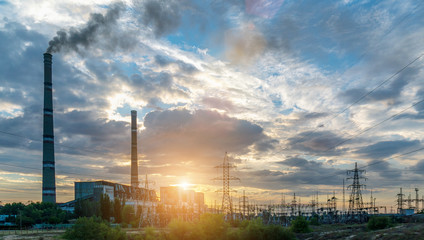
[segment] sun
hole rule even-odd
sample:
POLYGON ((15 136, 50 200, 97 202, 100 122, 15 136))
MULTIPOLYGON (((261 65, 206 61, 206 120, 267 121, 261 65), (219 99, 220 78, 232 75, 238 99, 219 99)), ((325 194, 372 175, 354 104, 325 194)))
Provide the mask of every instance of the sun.
POLYGON ((183 182, 182 182, 179 184, 178 185, 185 190, 186 190, 190 187, 191 183, 190 185, 189 183, 185 181, 183 182))

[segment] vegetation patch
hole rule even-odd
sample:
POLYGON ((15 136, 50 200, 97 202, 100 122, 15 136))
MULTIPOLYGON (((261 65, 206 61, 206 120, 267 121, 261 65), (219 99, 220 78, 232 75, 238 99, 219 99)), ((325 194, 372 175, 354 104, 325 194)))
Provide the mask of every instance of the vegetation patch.
POLYGON ((368 222, 367 227, 370 230, 375 230, 388 228, 393 226, 393 224, 390 218, 389 217, 379 216, 374 216, 370 218, 368 222))

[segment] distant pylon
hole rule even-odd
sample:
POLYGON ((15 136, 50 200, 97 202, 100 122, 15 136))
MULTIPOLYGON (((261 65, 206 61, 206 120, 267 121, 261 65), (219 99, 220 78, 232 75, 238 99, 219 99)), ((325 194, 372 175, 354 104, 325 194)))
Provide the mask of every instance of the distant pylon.
POLYGON ((241 199, 239 201, 239 205, 241 206, 241 210, 240 213, 242 213, 242 219, 245 219, 247 217, 246 212, 246 211, 248 208, 248 197, 246 197, 245 192, 245 190, 243 190, 243 195, 241 199))
POLYGON ((399 214, 403 214, 403 208, 404 202, 403 197, 404 199, 404 194, 402 192, 402 188, 400 188, 400 192, 401 193, 397 194, 398 199, 397 200, 397 213, 399 214))
MULTIPOLYGON (((149 185, 151 183, 155 184, 155 182, 153 181, 148 180, 148 176, 146 173, 144 183, 144 188, 143 192, 144 192, 142 200, 143 200, 143 205, 139 221, 139 223, 138 227, 141 228, 142 226, 143 221, 147 224, 145 225, 150 225, 153 223, 151 213, 152 209, 151 202, 155 201, 150 194, 150 190, 149 185)), ((137 200, 138 202, 138 197, 137 200)))
POLYGON ((357 165, 357 163, 355 163, 355 169, 347 171, 347 175, 349 175, 353 173, 353 177, 347 178, 349 181, 349 179, 353 179, 353 184, 349 185, 347 189, 351 188, 352 190, 349 201, 349 212, 350 214, 355 213, 359 213, 364 208, 363 205, 363 201, 362 197, 361 188, 364 188, 365 186, 364 184, 360 184, 359 179, 367 179, 364 177, 360 176, 360 174, 365 173, 365 170, 358 170, 357 165))
POLYGON ((225 216, 226 215, 230 214, 232 216, 233 212, 232 201, 231 202, 230 189, 230 181, 233 180, 241 180, 238 178, 234 177, 230 175, 230 170, 231 168, 235 168, 235 165, 231 164, 230 163, 226 152, 224 157, 223 164, 217 166, 214 168, 222 168, 223 170, 223 175, 222 177, 214 178, 214 180, 222 180, 223 182, 223 189, 218 191, 223 191, 222 206, 222 212, 225 216))

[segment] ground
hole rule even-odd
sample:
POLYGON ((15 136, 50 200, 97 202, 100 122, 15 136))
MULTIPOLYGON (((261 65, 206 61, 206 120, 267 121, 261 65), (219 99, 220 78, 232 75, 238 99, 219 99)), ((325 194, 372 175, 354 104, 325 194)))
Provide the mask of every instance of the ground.
POLYGON ((313 232, 305 234, 297 234, 296 237, 302 240, 320 240, 318 239, 327 240, 334 240, 338 239, 355 240, 395 240, 408 239, 406 240, 420 239, 424 239, 424 223, 405 223, 403 224, 398 224, 391 228, 380 230, 372 231, 368 231, 365 224, 356 224, 352 225, 338 224, 331 225, 313 226, 313 232))
MULTIPOLYGON (((407 240, 424 239, 424 223, 406 223, 402 224, 398 224, 391 228, 374 231, 368 231, 365 224, 355 224, 351 225, 339 224, 330 225, 312 226, 314 232, 303 234, 297 234, 296 237, 301 240, 334 240, 338 239, 355 240, 400 240, 404 239, 407 240)), ((15 240, 19 239, 30 240, 47 240, 60 239, 60 235, 64 234, 64 230, 52 230, 43 232, 29 231, 18 232, 10 231, 8 232, 0 231, 0 240, 15 240)), ((137 230, 131 229, 127 232, 130 234, 134 234, 137 230)))
POLYGON ((61 235, 66 231, 64 230, 42 230, 44 231, 38 230, 39 231, 33 230, 23 230, 21 233, 18 229, 15 233, 15 231, 0 231, 0 240, 53 240, 60 239, 60 235, 61 235))

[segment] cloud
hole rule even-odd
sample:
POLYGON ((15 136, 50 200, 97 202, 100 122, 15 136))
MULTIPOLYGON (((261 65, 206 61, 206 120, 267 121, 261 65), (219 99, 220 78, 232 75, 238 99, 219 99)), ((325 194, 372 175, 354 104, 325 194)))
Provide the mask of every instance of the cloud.
POLYGON ((355 153, 359 154, 365 157, 372 159, 383 159, 391 156, 397 154, 404 152, 406 150, 417 146, 420 145, 420 141, 416 140, 412 141, 404 140, 399 140, 395 141, 382 141, 362 148, 362 149, 355 151, 355 153))
POLYGON ((179 70, 187 74, 192 74, 199 71, 198 70, 194 65, 186 63, 180 60, 173 60, 165 56, 161 55, 155 55, 154 59, 155 63, 162 67, 165 67, 170 65, 174 65, 178 66, 179 70))
POLYGON ((228 112, 232 112, 235 108, 235 107, 231 101, 225 99, 212 97, 204 97, 201 101, 204 105, 210 108, 214 108, 227 111, 228 112))
POLYGON ((297 192, 307 188, 311 185, 339 185, 341 181, 337 176, 343 176, 345 170, 325 167, 325 165, 321 162, 317 162, 313 160, 309 160, 299 157, 289 157, 283 161, 277 162, 275 163, 290 168, 284 171, 277 170, 259 170, 243 172, 242 182, 246 186, 267 189, 290 189, 297 192))
POLYGON ((129 78, 125 78, 124 82, 125 81, 133 95, 135 99, 142 99, 149 102, 151 104, 155 104, 160 100, 165 103, 172 103, 185 102, 189 97, 189 92, 175 84, 174 80, 172 75, 166 71, 158 72, 145 71, 142 75, 140 74, 134 74, 129 78))
MULTIPOLYGON (((385 178, 383 179, 388 179, 392 180, 399 179, 402 177, 402 170, 395 168, 391 167, 389 162, 380 160, 373 160, 366 165, 370 165, 369 166, 366 170, 370 173, 374 171, 378 173, 380 177, 385 178)), ((378 181, 377 183, 374 183, 375 187, 379 185, 378 181)))
POLYGON ((166 34, 172 33, 174 31, 178 28, 181 22, 182 9, 181 7, 187 1, 163 0, 149 0, 145 1, 134 1, 134 9, 137 15, 138 21, 144 25, 151 27, 156 37, 160 37, 166 34))
MULTIPOLYGON (((424 119, 424 102, 422 102, 414 106, 414 108, 416 111, 417 112, 413 114, 409 113, 406 113, 398 115, 395 119, 397 120, 402 119, 415 119, 417 120, 424 119)), ((423 88, 418 91, 417 92, 415 97, 416 97, 418 101, 420 101, 424 100, 424 88, 423 88)))
POLYGON ((186 162, 192 161, 195 164, 215 165, 217 159, 221 159, 225 152, 232 154, 239 154, 247 152, 249 146, 260 143, 268 138, 263 132, 261 127, 248 121, 229 117, 214 111, 202 110, 198 110, 191 112, 185 109, 178 110, 155 111, 147 114, 144 121, 145 130, 141 134, 142 152, 156 164, 186 162))
POLYGON ((339 155, 341 151, 335 151, 334 147, 339 144, 346 140, 344 138, 339 136, 329 131, 317 131, 315 132, 305 132, 298 134, 294 137, 288 138, 288 145, 291 149, 306 152, 310 154, 325 155, 339 155))
MULTIPOLYGON (((415 80, 418 76, 419 70, 416 68, 408 68, 400 73, 386 88, 383 84, 383 87, 373 91, 357 104, 365 104, 370 102, 379 101, 387 101, 391 104, 394 104, 400 101, 399 99, 404 88, 407 84, 415 80)), ((357 88, 353 88, 339 94, 339 97, 343 99, 347 103, 353 103, 370 92, 371 90, 357 88)))
POLYGON ((255 30, 253 24, 249 24, 241 29, 233 30, 228 30, 225 35, 226 41, 226 57, 234 64, 238 64, 243 65, 250 64, 263 53, 266 47, 267 42, 259 31, 255 30))

